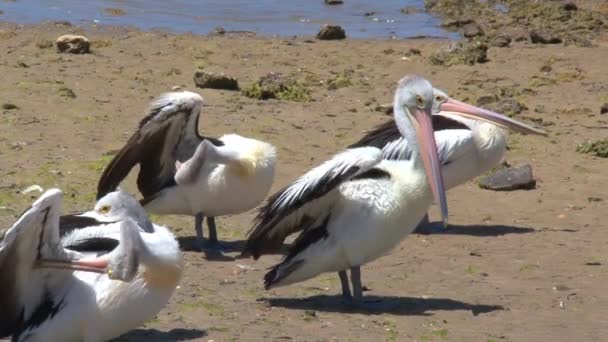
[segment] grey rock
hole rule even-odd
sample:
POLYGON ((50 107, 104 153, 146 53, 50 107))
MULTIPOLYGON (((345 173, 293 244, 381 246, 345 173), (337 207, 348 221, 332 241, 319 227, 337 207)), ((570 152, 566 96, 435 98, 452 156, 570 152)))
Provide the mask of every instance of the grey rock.
POLYGON ((423 12, 421 11, 423 10, 414 6, 407 6, 403 8, 401 8, 400 12, 407 15, 411 14, 423 12))
POLYGON ((463 27, 463 33, 464 37, 469 38, 473 38, 478 36, 482 36, 484 35, 484 31, 482 29, 477 23, 473 22, 469 24, 468 24, 463 27))
POLYGON ((459 18, 455 19, 448 19, 442 22, 440 26, 447 28, 452 28, 450 29, 463 27, 466 25, 474 23, 475 22, 471 19, 467 18, 459 18))
POLYGON ((90 50, 90 44, 89 40, 85 36, 75 35, 63 35, 56 39, 56 44, 58 51, 63 53, 82 54, 88 53, 90 50))
POLYGON ((562 43, 562 38, 552 32, 544 30, 535 30, 530 32, 530 39, 532 43, 539 44, 557 44, 562 43))
POLYGON ((233 77, 227 76, 222 73, 218 74, 210 72, 202 71, 197 71, 194 75, 194 82, 197 87, 202 88, 220 89, 231 90, 239 90, 238 80, 233 77))
POLYGON ((473 65, 476 63, 484 63, 488 61, 487 56, 487 51, 488 47, 485 44, 473 41, 467 42, 457 42, 442 46, 434 53, 429 56, 429 60, 431 64, 449 66, 459 64, 464 64, 473 65))
POLYGON ((341 26, 337 25, 324 25, 318 33, 316 37, 321 40, 334 40, 345 39, 346 37, 345 31, 341 26))
POLYGON ((490 106, 494 110, 505 115, 512 116, 519 114, 525 109, 525 106, 513 98, 505 98, 490 106))
POLYGON ((507 35, 498 35, 489 41, 491 46, 500 47, 506 47, 510 45, 511 41, 511 37, 507 35))
POLYGON ((500 191, 510 191, 523 189, 526 190, 534 189, 536 185, 536 180, 533 178, 532 169, 529 163, 518 167, 512 167, 500 169, 493 173, 482 178, 479 183, 480 188, 489 190, 500 191))
POLYGON ((476 105, 482 107, 484 107, 490 105, 490 104, 495 102, 498 101, 498 97, 495 95, 486 95, 479 97, 476 102, 476 105))

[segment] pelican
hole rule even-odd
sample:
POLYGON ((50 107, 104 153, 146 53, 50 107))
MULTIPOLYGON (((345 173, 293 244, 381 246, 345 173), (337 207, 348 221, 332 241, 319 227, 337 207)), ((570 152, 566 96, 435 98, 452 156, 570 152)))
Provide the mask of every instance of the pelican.
MULTIPOLYGON (((546 132, 505 116, 487 110, 474 107, 448 97, 446 93, 438 89, 434 89, 433 126, 438 149, 439 158, 443 167, 443 176, 446 189, 450 189, 468 181, 482 174, 498 164, 502 159, 506 151, 508 133, 506 129, 510 129, 523 134, 532 134, 546 136, 546 132), (483 112, 487 118, 474 117, 470 114, 476 111, 483 112)), ((411 153, 408 142, 399 132, 395 121, 393 119, 379 125, 365 134, 360 140, 348 147, 353 148, 367 146, 372 146, 382 149, 383 157, 390 160, 401 159, 408 159, 411 153)), ((422 221, 423 225, 429 222, 427 214, 422 221)))
POLYGON ((165 306, 177 285, 181 276, 182 264, 178 243, 167 229, 150 223, 145 212, 134 198, 122 192, 112 192, 98 201, 94 211, 76 215, 67 215, 60 218, 63 193, 56 188, 46 192, 8 229, 0 243, 0 334, 0 338, 11 336, 13 341, 104 341, 119 336, 152 318, 165 306))
POLYGON ((147 115, 141 121, 137 130, 106 168, 98 183, 98 198, 115 189, 136 164, 140 165, 137 186, 144 198, 140 201, 148 213, 194 215, 198 243, 202 248, 217 252, 221 251, 222 247, 217 238, 215 217, 240 213, 256 207, 266 196, 273 182, 277 157, 275 148, 268 143, 234 134, 225 135, 218 139, 202 136, 198 132, 198 123, 203 101, 201 96, 192 92, 185 91, 165 94, 153 101, 147 115), (206 216, 210 239, 206 243, 203 238, 203 221, 206 216))
POLYGON ((264 279, 266 289, 287 285, 309 279, 325 272, 338 272, 344 299, 355 304, 362 304, 361 266, 386 254, 413 230, 425 214, 434 198, 440 208, 443 224, 447 225, 448 213, 440 162, 432 123, 432 111, 438 100, 442 106, 449 102, 455 114, 504 124, 505 117, 447 98, 435 98, 432 85, 425 79, 412 74, 403 78, 398 84, 393 103, 396 127, 404 139, 409 142, 410 158, 391 160, 383 157, 383 152, 380 148, 368 146, 347 149, 305 174, 293 183, 271 196, 259 211, 243 252, 243 256, 252 256, 256 259, 262 255, 277 250, 288 235, 300 231, 285 258, 266 273, 264 279), (352 294, 347 273, 349 268, 351 278, 352 294))
POLYGON ((441 206, 443 218, 447 223, 448 214, 447 206, 432 127, 431 117, 433 102, 433 87, 427 80, 418 76, 408 75, 399 82, 394 101, 395 117, 400 133, 411 141, 412 160, 384 160, 380 148, 366 147, 348 149, 310 171, 291 184, 272 196, 260 210, 243 252, 245 256, 251 255, 257 259, 263 254, 277 249, 290 233, 301 230, 286 257, 266 273, 264 280, 266 290, 306 280, 325 272, 338 272, 341 281, 343 298, 358 304, 362 303, 362 292, 360 266, 387 253, 412 231, 427 210, 434 196, 441 206), (350 267, 353 296, 351 293, 346 272, 350 267))

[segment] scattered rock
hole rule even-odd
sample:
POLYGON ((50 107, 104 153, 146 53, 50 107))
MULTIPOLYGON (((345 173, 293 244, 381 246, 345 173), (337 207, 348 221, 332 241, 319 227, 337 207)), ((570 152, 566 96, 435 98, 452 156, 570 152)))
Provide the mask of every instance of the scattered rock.
POLYGON ((217 26, 219 27, 215 27, 211 33, 213 35, 223 35, 227 32, 226 31, 223 27, 217 26))
POLYGON ((12 103, 3 103, 1 107, 5 110, 11 110, 18 109, 18 106, 12 103))
POLYGON ((569 11, 576 11, 578 10, 578 6, 575 3, 571 2, 567 2, 563 4, 562 4, 561 8, 564 10, 569 11))
POLYGON ((252 98, 263 100, 275 98, 279 99, 303 102, 310 100, 310 90, 292 78, 287 77, 280 73, 271 72, 261 78, 249 87, 242 90, 243 95, 252 98))
POLYGON ((479 183, 480 188, 489 190, 500 191, 510 191, 522 189, 529 190, 534 189, 536 185, 536 181, 533 177, 531 166, 527 164, 517 167, 502 168, 491 174, 482 178, 479 183))
POLYGON ((401 8, 400 12, 407 15, 411 14, 418 13, 422 12, 422 10, 414 6, 407 6, 403 8, 401 8))
POLYGON ((76 98, 76 96, 75 92, 71 89, 67 87, 63 86, 58 89, 58 92, 61 97, 70 98, 76 98))
POLYGON ((456 42, 440 48, 439 50, 430 56, 430 60, 431 64, 449 66, 457 64, 465 64, 472 65, 476 63, 483 63, 487 62, 487 47, 485 44, 477 42, 456 42))
POLYGON ((369 17, 372 16, 376 14, 376 12, 372 11, 368 11, 370 12, 366 12, 363 14, 365 17, 369 17))
POLYGON ((339 5, 343 4, 343 0, 324 0, 324 3, 327 5, 339 5))
POLYGON ((594 45, 591 41, 580 35, 572 34, 568 34, 564 39, 564 46, 568 46, 572 45, 580 47, 591 47, 594 45))
POLYGON ((509 116, 514 116, 521 113, 525 106, 513 98, 506 98, 501 100, 496 103, 490 105, 489 108, 490 109, 502 114, 509 116))
POLYGON ((88 53, 90 48, 90 44, 89 40, 85 36, 73 35, 64 35, 57 38, 56 43, 57 48, 59 52, 77 54, 81 54, 88 53))
POLYGON ((441 25, 442 27, 451 29, 460 28, 473 23, 475 22, 471 19, 467 18, 458 18, 456 19, 448 19, 442 22, 441 25))
POLYGON ((486 107, 491 104, 497 101, 498 101, 498 96, 494 95, 485 95, 479 97, 476 102, 476 105, 480 107, 486 107))
POLYGON ((600 110, 600 114, 604 114, 608 113, 608 103, 604 103, 601 107, 600 110))
POLYGON ((421 54, 421 50, 416 48, 411 48, 404 54, 409 57, 410 56, 420 56, 421 54))
POLYGON ((540 69, 541 72, 548 73, 552 71, 552 66, 548 64, 544 64, 546 65, 543 65, 540 69))
POLYGON ((587 198, 588 202, 599 202, 603 201, 603 198, 597 197, 589 197, 587 198))
POLYGON ((530 32, 530 39, 532 43, 537 44, 557 44, 562 43, 562 38, 557 35, 554 33, 547 30, 534 30, 530 32))
POLYGON ((345 39, 346 37, 345 31, 341 26, 337 25, 324 25, 318 33, 316 37, 321 40, 334 40, 345 39))
POLYGON ((70 27, 72 26, 71 22, 70 22, 66 20, 55 20, 57 21, 52 21, 53 24, 57 26, 61 26, 70 27))
POLYGON ((506 47, 510 45, 511 41, 511 37, 507 35, 497 35, 491 39, 489 44, 492 46, 499 47, 506 47))
POLYGON ((127 14, 126 11, 123 10, 118 8, 106 8, 102 11, 107 15, 114 16, 123 16, 127 14))
POLYGON ((589 154, 597 157, 604 158, 608 158, 608 138, 603 139, 592 142, 593 141, 587 141, 582 143, 577 146, 576 151, 580 153, 589 154))
POLYGON ((387 115, 392 115, 393 113, 393 104, 391 103, 387 103, 385 104, 381 104, 375 107, 374 110, 378 112, 381 112, 387 115))
POLYGON ((473 23, 468 24, 463 27, 463 33, 464 37, 469 38, 473 38, 479 36, 483 36, 484 32, 481 27, 477 23, 473 22, 473 23))
POLYGON ((194 75, 194 82, 197 87, 202 88, 218 89, 233 90, 239 90, 238 82, 236 78, 228 76, 222 73, 218 74, 210 72, 202 71, 196 71, 194 75))

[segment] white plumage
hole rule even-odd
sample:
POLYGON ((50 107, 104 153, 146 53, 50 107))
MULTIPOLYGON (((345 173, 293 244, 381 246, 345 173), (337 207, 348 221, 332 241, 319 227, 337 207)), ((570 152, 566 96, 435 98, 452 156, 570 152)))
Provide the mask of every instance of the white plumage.
POLYGON ((218 248, 214 217, 224 215, 237 214, 253 208, 263 200, 270 190, 274 179, 277 157, 275 147, 265 142, 232 134, 225 135, 218 139, 202 136, 198 132, 198 123, 203 100, 200 95, 190 92, 177 92, 163 95, 152 103, 147 116, 142 119, 138 129, 104 171, 98 186, 98 198, 117 187, 135 165, 139 163, 138 188, 144 197, 142 203, 148 212, 160 214, 179 214, 196 216, 195 226, 199 242, 203 244, 202 221, 205 216, 209 227, 209 247, 218 248))
POLYGON ((2 318, 0 325, 0 336, 11 336, 18 341, 104 341, 118 336, 140 325, 153 317, 165 306, 181 278, 182 262, 178 244, 174 237, 166 228, 142 221, 146 214, 134 198, 124 193, 114 192, 99 200, 94 211, 61 217, 62 192, 57 189, 46 191, 18 220, 7 232, 0 244, 0 311, 2 318), (88 272, 56 268, 84 268, 75 263, 87 263, 88 272), (122 213, 138 211, 144 215, 126 216, 122 213))

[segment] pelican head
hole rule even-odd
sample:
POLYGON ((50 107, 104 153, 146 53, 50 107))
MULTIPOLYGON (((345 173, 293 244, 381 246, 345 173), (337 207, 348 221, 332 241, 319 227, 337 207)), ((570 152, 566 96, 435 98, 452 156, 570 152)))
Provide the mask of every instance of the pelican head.
POLYGON ((121 221, 127 218, 132 218, 142 230, 148 233, 154 232, 154 227, 147 214, 141 205, 133 196, 119 188, 117 191, 109 193, 97 201, 93 211, 86 212, 80 215, 80 216, 93 218, 98 221, 104 223, 113 223, 121 221))
MULTIPOLYGON (((129 282, 136 276, 139 266, 141 258, 149 254, 140 234, 140 229, 132 219, 127 217, 120 224, 120 237, 118 246, 109 253, 93 258, 81 258, 78 253, 68 253, 66 258, 57 259, 49 258, 41 258, 37 260, 36 266, 42 268, 52 268, 99 273, 105 273, 111 279, 129 282)), ((96 238, 104 238, 103 234, 96 238)))
POLYGON ((447 202, 441 169, 441 164, 439 160, 432 123, 433 106, 435 105, 435 98, 434 89, 431 83, 427 80, 419 76, 413 75, 408 75, 401 79, 396 90, 394 102, 394 110, 395 120, 400 131, 408 141, 418 141, 417 146, 412 146, 419 151, 423 163, 426 175, 431 187, 435 200, 440 206, 443 224, 447 227, 448 221, 448 213, 447 202))

